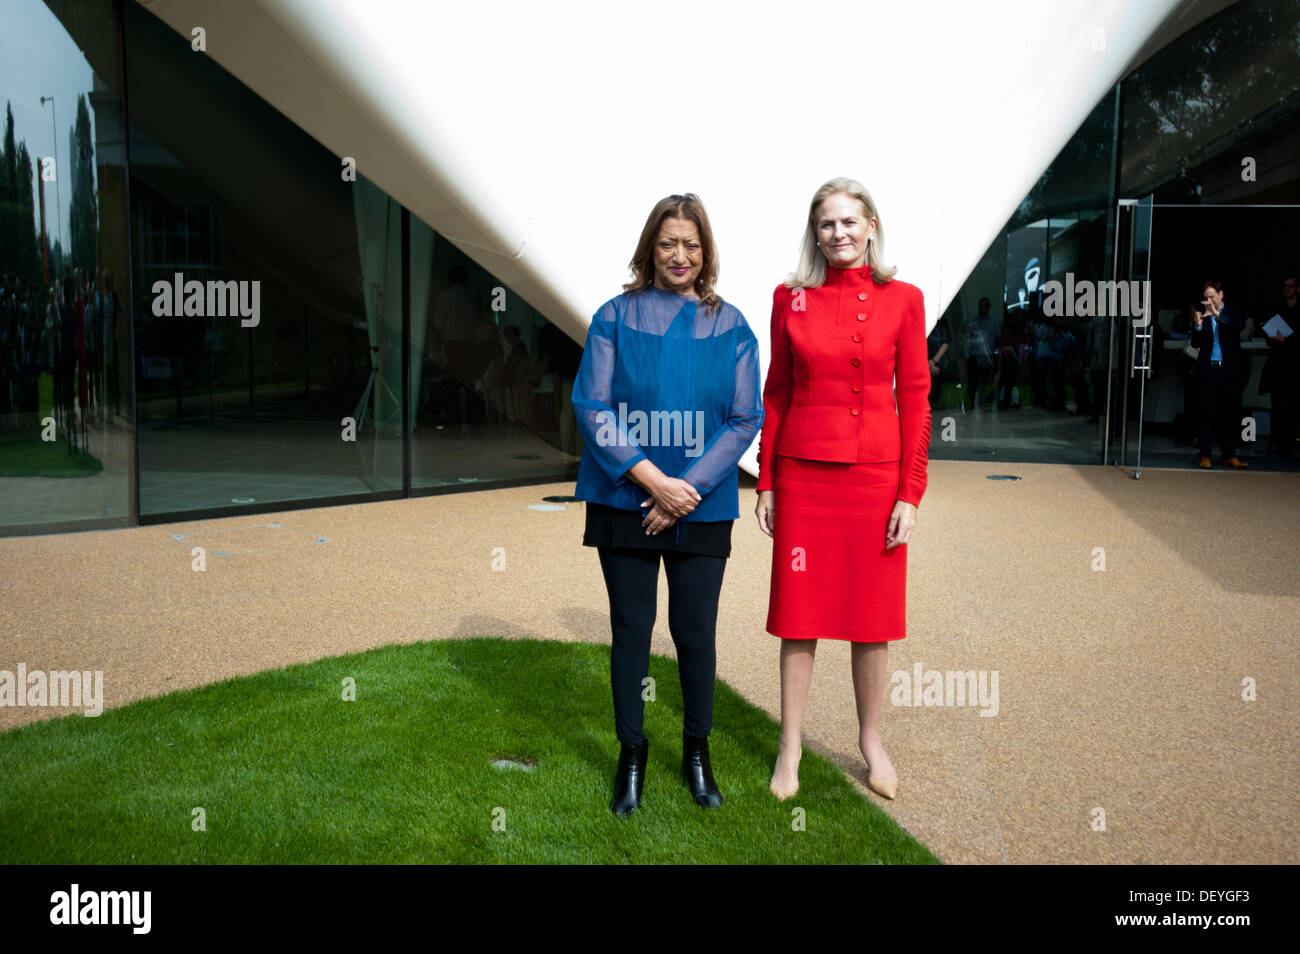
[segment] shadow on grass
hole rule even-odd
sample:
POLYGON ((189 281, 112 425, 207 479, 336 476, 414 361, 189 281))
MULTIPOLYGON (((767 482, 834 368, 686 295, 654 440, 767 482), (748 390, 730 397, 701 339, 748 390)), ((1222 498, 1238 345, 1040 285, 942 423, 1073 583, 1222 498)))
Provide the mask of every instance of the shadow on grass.
POLYGON ((725 804, 709 812, 696 807, 680 779, 681 693, 675 661, 652 655, 656 697, 645 706, 650 755, 643 809, 626 820, 607 811, 618 748, 613 729, 608 645, 521 639, 472 638, 399 645, 280 669, 136 702, 91 719, 76 714, 0 733, 0 832, 0 862, 14 863, 935 863, 935 858, 861 794, 833 763, 809 750, 801 763, 801 792, 780 804, 766 790, 780 732, 775 721, 719 681, 710 751, 725 804), (531 763, 533 771, 501 770, 491 763, 500 758, 531 763))

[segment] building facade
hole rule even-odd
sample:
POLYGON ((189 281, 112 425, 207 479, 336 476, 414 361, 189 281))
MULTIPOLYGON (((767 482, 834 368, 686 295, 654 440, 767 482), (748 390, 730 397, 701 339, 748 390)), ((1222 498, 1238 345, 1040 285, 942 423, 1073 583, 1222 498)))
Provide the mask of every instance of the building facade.
MULTIPOLYGON (((6 109, 0 155, 0 534, 26 534, 116 527, 573 478, 582 449, 568 401, 586 315, 626 277, 608 268, 581 294, 544 280, 543 262, 565 244, 545 224, 520 226, 530 245, 488 214, 467 214, 446 182, 417 214, 394 194, 414 195, 383 162, 362 161, 305 130, 333 128, 305 105, 292 119, 230 72, 208 48, 228 42, 215 12, 211 29, 178 27, 190 10, 172 3, 168 20, 131 0, 16 0, 6 5, 0 69, 6 109)), ((1214 4, 1110 85, 1046 168, 974 266, 928 295, 931 336, 948 344, 934 388, 933 457, 1104 464, 1127 459, 1143 421, 1148 460, 1185 463, 1187 385, 1178 328, 1211 273, 1262 327, 1300 253, 1300 2, 1214 4), (1150 281, 1152 375, 1134 375, 1133 325, 1122 315, 1043 316, 1048 282, 1150 281)), ((653 195, 626 215, 612 237, 593 236, 594 254, 625 263, 653 195)), ((1241 403, 1267 436, 1269 401, 1258 380, 1268 344, 1256 334, 1241 403)), ((976 138, 943 144, 950 155, 1015 149, 1027 132, 992 125, 976 138)), ((766 342, 765 279, 742 288, 751 324, 766 342)), ((531 145, 507 132, 498 143, 508 162, 528 165, 531 145)), ((815 183, 790 190, 797 237, 799 202, 815 183)), ((905 230, 902 248, 917 254, 923 246, 905 230)), ((463 100, 477 95, 469 83, 447 94, 463 100)))

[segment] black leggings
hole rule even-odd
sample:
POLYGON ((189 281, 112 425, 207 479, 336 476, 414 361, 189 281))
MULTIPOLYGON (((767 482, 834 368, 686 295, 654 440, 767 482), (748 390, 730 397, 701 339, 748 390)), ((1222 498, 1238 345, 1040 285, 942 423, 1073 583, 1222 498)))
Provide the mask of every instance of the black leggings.
POLYGON ((711 732, 716 659, 715 636, 720 589, 726 562, 724 557, 655 549, 626 549, 599 547, 598 551, 609 597, 612 634, 611 674, 617 738, 628 745, 644 744, 642 682, 648 675, 651 636, 656 617, 659 564, 662 553, 669 589, 669 628, 676 650, 684 702, 684 733, 702 738, 711 732))

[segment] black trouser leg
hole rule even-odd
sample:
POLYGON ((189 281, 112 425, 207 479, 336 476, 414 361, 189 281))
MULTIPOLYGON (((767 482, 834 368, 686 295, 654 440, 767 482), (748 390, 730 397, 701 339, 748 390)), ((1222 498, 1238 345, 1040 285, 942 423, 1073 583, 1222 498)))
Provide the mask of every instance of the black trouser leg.
POLYGON ((684 734, 697 737, 709 736, 712 725, 713 699, 716 670, 716 627, 720 590, 726 563, 723 557, 688 553, 664 552, 664 561, 669 590, 669 627, 676 650, 684 702, 684 734))
POLYGON ((1221 368, 1208 366, 1201 384, 1201 403, 1199 456, 1203 457, 1211 457, 1218 402, 1216 396, 1220 389, 1221 377, 1221 368))
POLYGON ((644 701, 642 697, 643 681, 648 675, 651 636, 656 616, 659 551, 599 547, 598 552, 609 598, 612 631, 611 678, 617 738, 626 745, 639 746, 647 741, 643 731, 644 701))
POLYGON ((1221 366, 1210 366, 1202 387, 1202 414, 1199 456, 1207 457, 1211 456, 1213 440, 1218 439, 1224 461, 1234 456, 1235 446, 1232 418, 1236 415, 1233 410, 1235 383, 1221 366))

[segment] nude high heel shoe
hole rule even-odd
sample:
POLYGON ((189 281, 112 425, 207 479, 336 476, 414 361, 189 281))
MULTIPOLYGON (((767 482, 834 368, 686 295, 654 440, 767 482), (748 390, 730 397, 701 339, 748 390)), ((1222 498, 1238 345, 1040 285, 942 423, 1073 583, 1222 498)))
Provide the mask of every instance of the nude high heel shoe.
POLYGON ((887 799, 892 800, 896 798, 898 783, 898 778, 887 781, 878 781, 868 775, 867 783, 869 788, 876 793, 887 799))
POLYGON ((898 777, 888 780, 880 780, 872 777, 870 764, 868 761, 868 772, 867 783, 870 790, 883 797, 892 800, 896 798, 898 786, 898 777))
MULTIPOLYGON (((800 788, 797 779, 793 788, 787 789, 777 787, 774 785, 775 777, 775 768, 774 766, 773 781, 769 783, 769 790, 778 801, 784 801, 792 797, 797 794, 800 788)), ((780 763, 780 756, 778 751, 777 763, 780 763)), ((802 755, 802 749, 799 754, 802 755)))
POLYGON ((792 790, 780 790, 773 788, 769 784, 769 789, 775 798, 779 801, 785 801, 797 794, 799 790, 797 784, 792 790))

